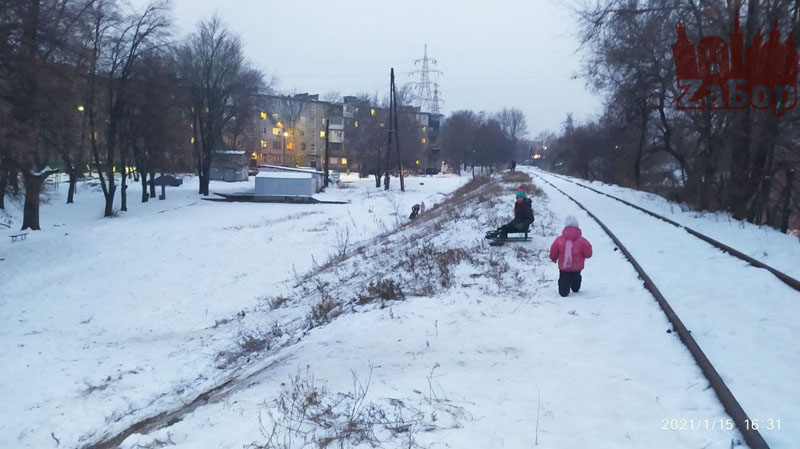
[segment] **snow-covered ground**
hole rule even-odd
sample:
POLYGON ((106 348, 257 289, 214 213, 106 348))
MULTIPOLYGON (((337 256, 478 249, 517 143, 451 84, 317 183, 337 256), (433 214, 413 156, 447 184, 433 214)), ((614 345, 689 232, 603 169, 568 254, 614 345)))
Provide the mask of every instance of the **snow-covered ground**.
POLYGON ((795 278, 800 280, 800 240, 797 236, 788 235, 768 226, 761 226, 743 221, 733 219, 729 213, 719 212, 694 211, 684 204, 678 204, 667 200, 661 196, 601 182, 570 178, 571 180, 617 197, 659 214, 711 237, 775 268, 795 278))
MULTIPOLYGON (((800 428, 790 423, 800 422, 800 384, 797 380, 797 369, 800 365, 800 294, 774 277, 770 272, 750 265, 707 244, 681 229, 645 214, 615 200, 596 193, 539 170, 532 170, 578 200, 608 226, 631 252, 667 299, 716 368, 751 419, 760 421, 781 420, 782 430, 761 428, 762 435, 772 448, 794 448, 800 440, 800 428)), ((767 241, 770 247, 777 248, 773 241, 796 244, 783 238, 787 236, 774 232, 770 233, 751 228, 742 228, 738 235, 739 240, 725 242, 735 248, 756 246, 748 238, 767 241)), ((721 232, 710 224, 717 221, 712 217, 707 217, 702 228, 732 238, 728 223, 720 224, 721 232)), ((547 185, 544 189, 553 195, 561 195, 547 185)), ((704 221, 700 218, 694 218, 694 225, 704 221)), ((797 249, 791 246, 785 249, 789 252, 797 249)))
MULTIPOLYGON (((188 178, 181 188, 167 188, 167 200, 139 204, 140 186, 129 187, 129 210, 112 219, 102 219, 103 198, 97 187, 82 183, 74 205, 65 205, 66 185, 62 185, 41 208, 42 231, 29 233, 27 240, 11 243, 7 235, 18 232, 21 216, 19 204, 10 204, 8 211, 14 221, 11 230, 2 230, 0 286, 0 447, 56 447, 71 447, 94 439, 96 434, 111 431, 193 395, 229 374, 217 368, 216 354, 237 338, 238 328, 222 325, 242 311, 286 290, 283 284, 328 258, 348 239, 350 245, 395 226, 394 206, 404 219, 413 203, 424 200, 429 207, 466 181, 457 177, 408 178, 404 196, 375 189, 373 180, 343 179, 342 187, 319 195, 320 199, 351 201, 347 204, 283 204, 211 202, 199 200, 196 178, 188 178)), ((212 193, 253 189, 253 178, 247 183, 211 183, 212 193)))
MULTIPOLYGON (((280 426, 293 425, 309 440, 368 425, 384 447, 408 447, 411 440, 422 447, 665 448, 740 448, 740 433, 726 429, 729 419, 690 356, 633 269, 602 230, 564 196, 537 182, 545 193, 533 199, 537 220, 532 242, 487 247, 482 232, 509 218, 518 178, 466 186, 450 196, 468 177, 408 178, 406 194, 384 193, 367 179, 319 196, 349 204, 296 205, 204 202, 198 199, 195 180, 168 192, 168 200, 135 203, 138 187, 130 187, 130 211, 112 219, 102 219, 102 194, 83 190, 74 205, 63 205, 63 189, 42 210, 43 231, 30 233, 28 241, 0 245, 0 447, 79 447, 117 434, 135 422, 167 410, 174 414, 127 437, 121 447, 265 447, 273 428, 279 440, 301 448, 303 437, 280 426), (577 216, 596 253, 587 263, 582 291, 561 299, 556 290, 557 269, 546 253, 568 213, 577 216), (300 423, 290 420, 275 401, 292 397, 286 390, 316 392, 307 407, 334 404, 326 414, 300 423), (423 200, 429 208, 419 219, 407 224, 410 205, 423 200), (207 389, 225 386, 191 407, 182 407, 207 389)), ((737 346, 757 330, 752 316, 741 318, 740 333, 727 328, 711 340, 737 346)), ((772 448, 787 448, 796 434, 797 408, 788 416, 752 416, 756 418, 784 418, 782 436, 772 448)), ((698 289, 681 300, 701 306, 706 324, 717 321, 706 290, 698 289)), ((759 367, 771 376, 783 375, 786 362, 763 357, 759 367)), ((213 183, 211 190, 229 192, 253 187, 251 183, 213 183)), ((781 379, 772 395, 795 394, 781 379)), ((780 331, 797 341, 798 331, 789 325, 780 331)), ((779 327, 779 319, 760 325, 779 327)))

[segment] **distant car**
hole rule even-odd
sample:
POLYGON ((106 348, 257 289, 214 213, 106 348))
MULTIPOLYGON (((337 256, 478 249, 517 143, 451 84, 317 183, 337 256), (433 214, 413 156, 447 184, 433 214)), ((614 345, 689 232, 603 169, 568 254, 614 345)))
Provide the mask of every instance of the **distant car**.
POLYGON ((172 175, 161 175, 153 180, 154 185, 162 186, 171 186, 176 187, 182 185, 183 180, 172 175))
POLYGON ((328 173, 329 180, 333 182, 337 182, 338 184, 340 177, 340 172, 333 170, 329 170, 328 173))

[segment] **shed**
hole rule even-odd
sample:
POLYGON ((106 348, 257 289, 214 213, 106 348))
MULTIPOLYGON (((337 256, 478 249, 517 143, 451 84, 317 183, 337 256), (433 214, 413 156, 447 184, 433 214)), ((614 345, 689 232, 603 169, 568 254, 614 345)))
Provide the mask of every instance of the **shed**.
POLYGON ((256 176, 255 183, 255 196, 300 196, 311 197, 315 192, 315 181, 312 173, 290 172, 266 172, 262 171, 256 176))
POLYGON ((215 151, 213 155, 210 171, 210 179, 229 182, 244 181, 248 181, 248 159, 244 151, 224 150, 226 151, 215 151))
POLYGON ((324 172, 309 168, 286 167, 270 165, 259 165, 260 172, 269 172, 292 173, 310 174, 313 177, 315 189, 315 193, 319 193, 324 187, 324 172))

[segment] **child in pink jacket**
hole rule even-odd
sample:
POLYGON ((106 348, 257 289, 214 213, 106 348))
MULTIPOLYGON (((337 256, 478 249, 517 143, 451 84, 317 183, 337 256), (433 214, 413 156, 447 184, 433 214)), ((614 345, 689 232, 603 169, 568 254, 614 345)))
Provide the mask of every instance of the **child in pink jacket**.
POLYGON ((552 244, 550 250, 550 259, 554 262, 558 263, 560 274, 558 282, 559 294, 564 297, 568 296, 570 289, 574 292, 578 292, 580 288, 582 279, 580 274, 584 267, 584 261, 592 256, 592 247, 589 241, 583 238, 577 219, 573 216, 568 216, 565 221, 565 227, 559 237, 552 244))

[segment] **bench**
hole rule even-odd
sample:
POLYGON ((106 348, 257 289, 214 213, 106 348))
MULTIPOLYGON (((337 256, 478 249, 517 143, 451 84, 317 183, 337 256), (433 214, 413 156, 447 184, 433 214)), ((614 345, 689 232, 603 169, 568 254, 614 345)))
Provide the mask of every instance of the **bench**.
POLYGON ((24 233, 22 233, 11 235, 10 236, 12 240, 12 242, 14 242, 18 239, 22 240, 26 239, 26 237, 28 233, 26 232, 24 233))

